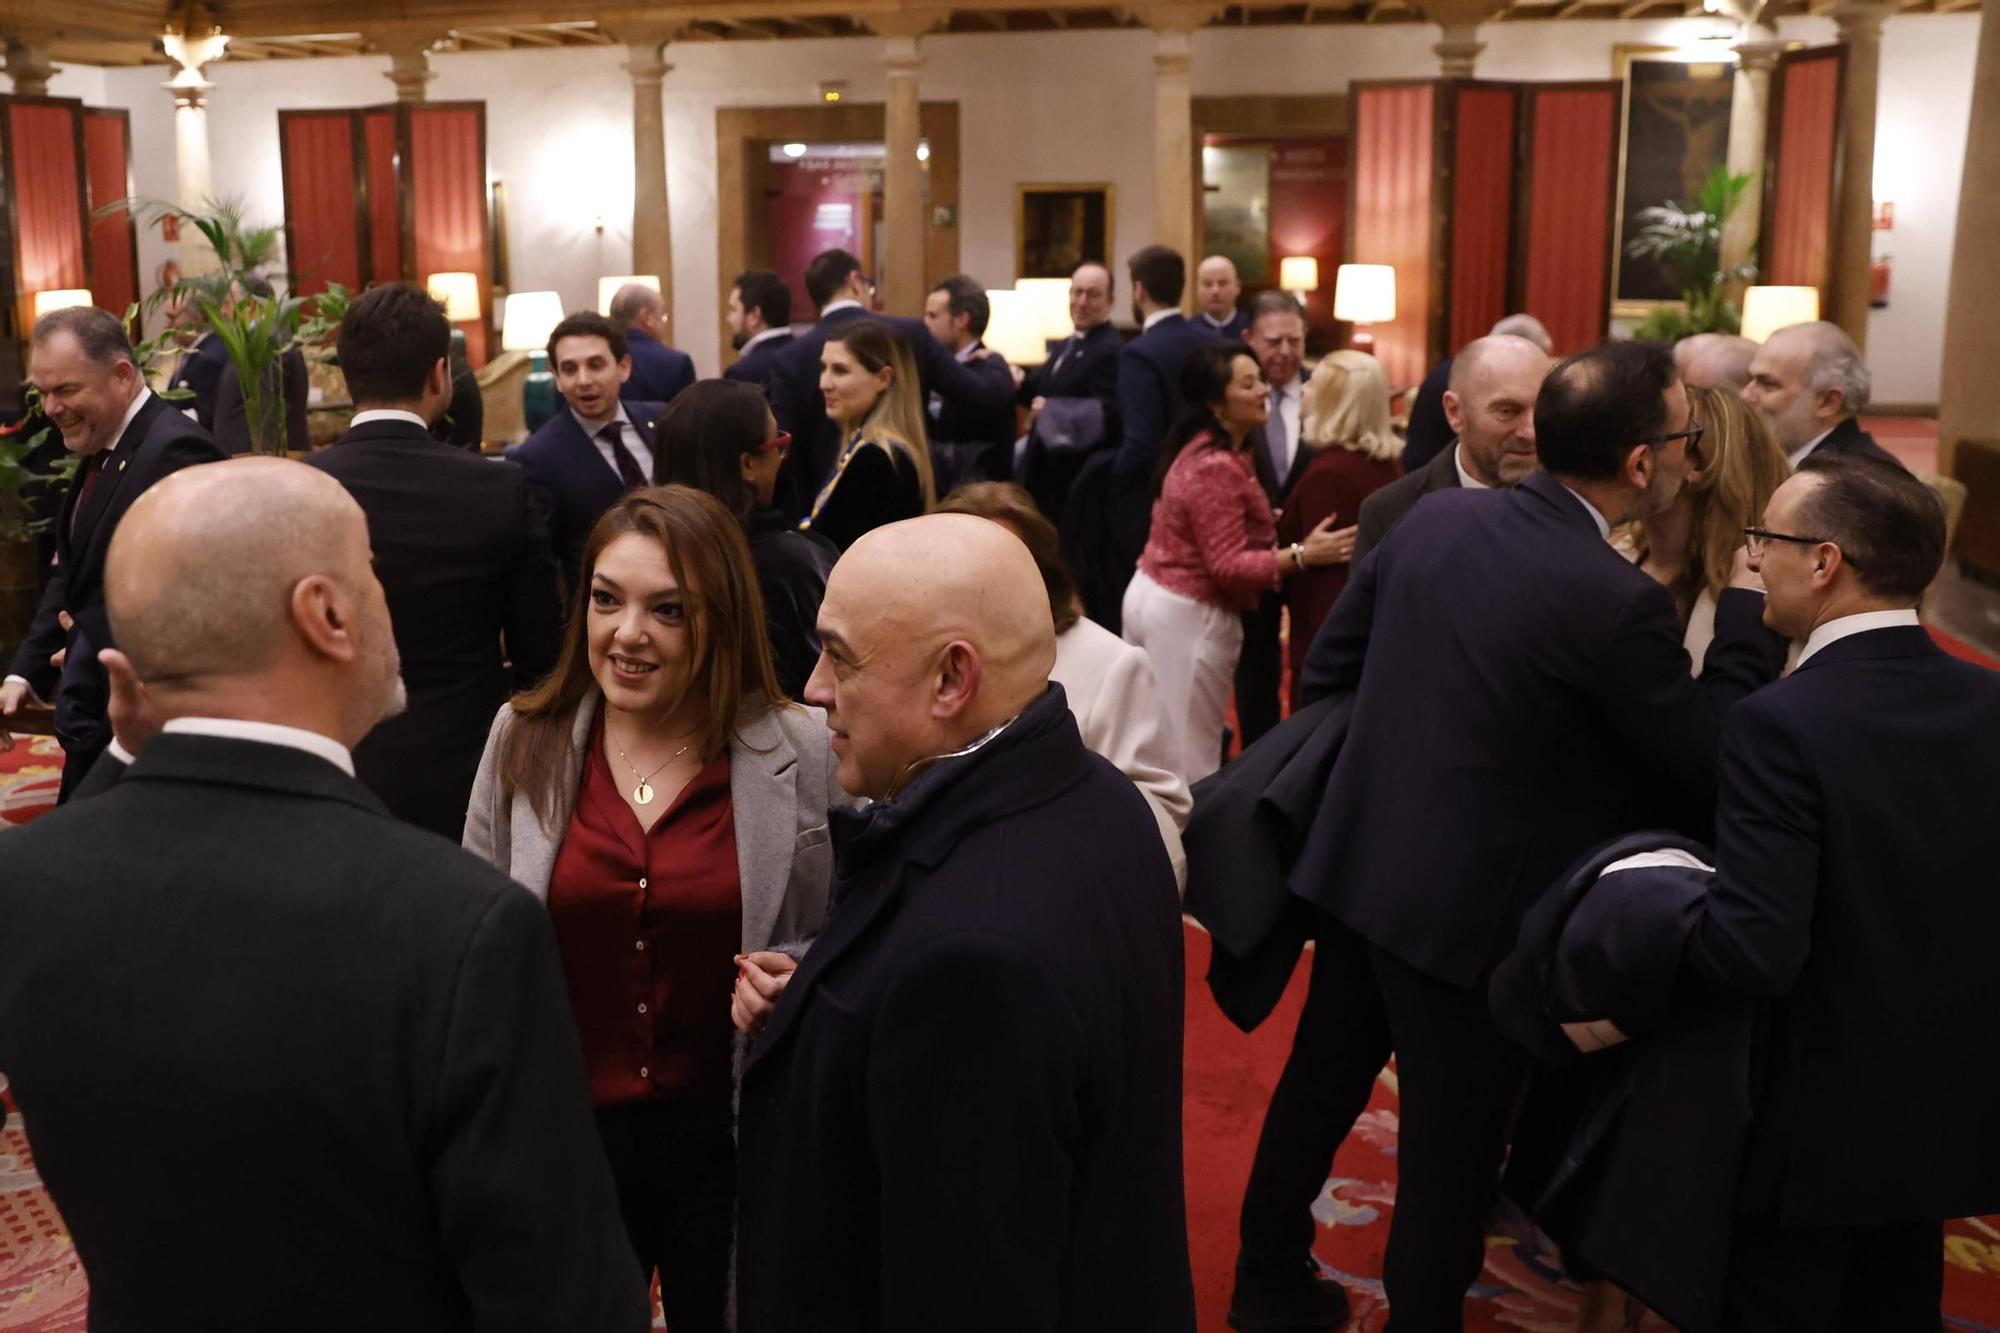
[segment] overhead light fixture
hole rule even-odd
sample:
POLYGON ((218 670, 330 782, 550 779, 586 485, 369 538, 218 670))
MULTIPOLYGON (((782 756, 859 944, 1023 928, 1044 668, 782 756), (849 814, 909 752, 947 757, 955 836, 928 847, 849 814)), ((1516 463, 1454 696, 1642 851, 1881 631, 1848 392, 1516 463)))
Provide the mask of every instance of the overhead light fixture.
POLYGON ((454 324, 475 321, 481 317, 482 309, 478 276, 471 272, 437 272, 429 275, 425 285, 430 296, 444 306, 447 321, 454 324))
POLYGON ((787 158, 796 159, 802 158, 808 151, 806 143, 793 141, 786 143, 782 146, 782 152, 787 158))
POLYGON ((927 140, 920 140, 916 150, 916 159, 921 162, 928 162, 931 155, 931 150, 927 140))
POLYGON ((657 293, 661 291, 661 280, 657 275, 644 274, 601 276, 598 281, 598 312, 609 317, 611 303, 617 292, 625 286, 635 284, 647 286, 657 293))
POLYGON ((821 102, 827 104, 837 104, 845 99, 848 89, 848 84, 844 81, 826 81, 818 84, 818 94, 821 102))

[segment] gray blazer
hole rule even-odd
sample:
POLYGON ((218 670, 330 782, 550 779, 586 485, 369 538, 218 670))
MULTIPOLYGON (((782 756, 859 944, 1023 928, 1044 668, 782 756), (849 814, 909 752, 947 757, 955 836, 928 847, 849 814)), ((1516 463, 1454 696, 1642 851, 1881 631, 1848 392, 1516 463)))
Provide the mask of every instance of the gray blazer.
MULTIPOLYGON (((769 949, 777 942, 797 947, 817 934, 826 916, 832 875, 832 853, 826 813, 832 805, 856 803, 839 786, 823 712, 815 708, 785 707, 756 712, 730 740, 731 794, 743 908, 740 948, 746 952, 769 949)), ((503 705, 493 723, 469 801, 463 847, 491 863, 546 901, 554 864, 570 818, 598 700, 594 693, 579 709, 572 728, 572 749, 560 806, 545 828, 522 791, 503 803, 498 772, 500 744, 515 715, 511 705, 503 705)))

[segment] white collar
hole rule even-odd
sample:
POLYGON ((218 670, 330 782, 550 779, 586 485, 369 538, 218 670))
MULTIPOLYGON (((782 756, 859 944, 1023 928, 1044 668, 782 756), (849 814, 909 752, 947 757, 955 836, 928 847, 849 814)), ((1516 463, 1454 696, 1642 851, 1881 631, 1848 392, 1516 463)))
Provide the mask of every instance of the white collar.
POLYGON ((742 347, 738 349, 739 354, 746 353, 752 348, 761 343, 780 336, 789 335, 790 331, 789 327, 765 329, 746 340, 742 347))
POLYGON ((1491 489, 1487 484, 1476 478, 1465 466, 1463 460, 1463 441, 1453 444, 1453 460, 1461 488, 1476 490, 1491 489))
POLYGON ((314 755, 334 765, 351 777, 355 771, 350 751, 338 742, 319 733, 284 725, 245 720, 202 717, 183 717, 166 721, 163 732, 227 738, 292 748, 314 755))
POLYGON ((1801 666, 1817 652, 1838 640, 1857 634, 1885 628, 1921 625, 1918 614, 1913 608, 1851 614, 1826 621, 1812 631, 1800 653, 1796 665, 1801 666))
POLYGON ((599 433, 607 426, 615 422, 623 426, 631 426, 631 421, 624 408, 621 400, 611 416, 594 422, 584 416, 573 407, 569 409, 573 418, 584 432, 593 442, 597 442, 599 433))
POLYGON ((1149 329, 1166 319, 1180 314, 1179 308, 1168 307, 1156 311, 1145 317, 1141 327, 1142 332, 1149 329))
POLYGON ((975 338, 964 347, 954 353, 955 359, 961 363, 967 363, 980 350, 982 343, 980 339, 975 338))
POLYGON ((1791 466, 1795 469, 1839 426, 1836 422, 1836 426, 1828 428, 1810 441, 1788 455, 1791 466))
POLYGON ((821 317, 823 318, 837 311, 848 308, 863 309, 861 302, 851 298, 844 298, 832 302, 821 309, 821 317))
POLYGON ((418 414, 400 409, 371 409, 354 414, 350 421, 350 429, 369 423, 387 421, 402 422, 415 425, 428 432, 429 426, 418 414))
POLYGON ((1204 310, 1199 317, 1215 329, 1224 329, 1232 322, 1230 319, 1218 320, 1204 310))
POLYGON ((152 396, 150 389, 142 385, 139 393, 129 405, 116 431, 104 452, 115 451, 138 414, 152 396))
POLYGON ((1287 400, 1297 397, 1301 394, 1304 381, 1303 375, 1298 375, 1285 384, 1272 386, 1273 390, 1287 400))
POLYGON ((1580 494, 1563 484, 1563 489, 1583 506, 1598 530, 1602 539, 1608 541, 1610 536, 1610 527, 1607 520, 1597 508, 1580 494))

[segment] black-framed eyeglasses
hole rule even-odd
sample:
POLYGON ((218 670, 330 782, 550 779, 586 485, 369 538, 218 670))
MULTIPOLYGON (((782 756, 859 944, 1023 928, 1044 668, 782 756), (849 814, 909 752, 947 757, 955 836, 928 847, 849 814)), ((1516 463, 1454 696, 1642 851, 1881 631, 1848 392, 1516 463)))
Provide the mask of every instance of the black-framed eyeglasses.
POLYGON ((1687 454, 1698 456, 1705 428, 1700 422, 1692 422, 1688 428, 1682 431, 1644 439, 1637 442, 1651 446, 1664 446, 1676 440, 1685 440, 1687 454))
MULTIPOLYGON (((1761 560, 1770 543, 1775 541, 1803 546, 1816 546, 1824 543, 1838 545, 1820 537, 1782 533, 1759 527, 1747 527, 1742 530, 1745 543, 1751 558, 1761 560)), ((1843 548, 1842 557, 1850 567, 1858 568, 1843 548)))

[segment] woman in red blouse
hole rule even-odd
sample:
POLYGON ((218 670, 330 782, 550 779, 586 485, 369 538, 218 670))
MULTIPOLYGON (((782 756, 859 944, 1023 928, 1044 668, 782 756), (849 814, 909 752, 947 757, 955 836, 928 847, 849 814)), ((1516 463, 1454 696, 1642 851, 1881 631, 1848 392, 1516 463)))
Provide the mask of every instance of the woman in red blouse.
MULTIPOLYGON (((1394 432, 1391 420, 1389 386, 1380 362, 1373 355, 1348 349, 1332 353, 1318 363, 1302 394, 1301 442, 1314 456, 1294 485, 1277 527, 1280 544, 1296 541, 1328 519, 1344 527, 1355 525, 1363 499, 1403 474, 1398 460, 1405 441, 1394 432)), ((1286 589, 1291 705, 1299 707, 1301 672, 1308 647, 1346 584, 1350 565, 1345 560, 1311 570, 1291 580, 1286 589)))
POLYGON ((1242 636, 1240 614, 1288 575, 1350 558, 1353 532, 1335 532, 1330 518, 1284 549, 1275 546, 1275 518, 1256 476, 1247 442, 1268 417, 1270 389, 1255 355, 1241 342, 1225 341, 1205 346, 1191 357, 1182 376, 1183 416, 1161 449, 1149 537, 1121 606, 1125 638, 1147 652, 1162 691, 1162 701, 1177 726, 1184 776, 1191 784, 1215 771, 1221 764, 1222 732, 1242 636))
POLYGON ((730 999, 741 968, 780 985, 824 919, 832 869, 826 810, 842 800, 822 713, 787 703, 775 685, 754 569, 741 524, 713 497, 685 486, 634 491, 602 516, 586 544, 580 592, 555 673, 499 711, 472 795, 464 842, 546 901, 565 972, 586 1075, 629 1235, 643 1272, 659 1276, 662 1306, 673 1333, 724 1330, 736 1187, 732 1101, 736 1051, 730 999))

